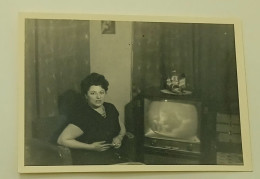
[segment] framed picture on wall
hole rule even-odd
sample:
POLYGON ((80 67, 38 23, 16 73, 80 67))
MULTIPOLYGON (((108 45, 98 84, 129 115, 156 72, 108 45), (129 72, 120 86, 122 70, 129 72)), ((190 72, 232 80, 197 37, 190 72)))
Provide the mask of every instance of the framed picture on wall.
POLYGON ((115 29, 116 29, 115 25, 115 21, 106 21, 102 20, 101 23, 102 34, 115 34, 115 29))
POLYGON ((243 56, 241 22, 235 19, 195 18, 118 16, 78 15, 56 14, 20 13, 19 60, 20 65, 19 82, 19 159, 19 173, 82 172, 125 172, 148 171, 251 171, 252 167, 244 60, 243 56), (113 34, 110 39, 105 34, 113 34))

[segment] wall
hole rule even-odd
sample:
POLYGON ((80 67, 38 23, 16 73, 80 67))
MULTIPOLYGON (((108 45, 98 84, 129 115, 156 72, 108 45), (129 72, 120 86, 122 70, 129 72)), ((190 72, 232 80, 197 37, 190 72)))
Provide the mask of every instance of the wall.
POLYGON ((91 72, 96 72, 105 75, 110 84, 106 101, 113 103, 117 108, 121 117, 124 118, 124 107, 130 100, 131 73, 131 67, 132 35, 132 26, 131 22, 116 22, 116 30, 115 34, 101 34, 101 21, 90 21, 90 66, 91 72))
POLYGON ((10 0, 8 1, 0 1, 0 24, 1 28, 0 37, 0 60, 0 76, 1 86, 0 90, 1 102, 1 106, 0 111, 2 124, 0 127, 0 139, 3 144, 0 149, 0 163, 2 167, 0 169, 0 178, 13 179, 33 179, 37 178, 46 179, 96 179, 107 178, 111 179, 118 178, 131 179, 129 178, 144 179, 160 179, 185 178, 202 179, 206 178, 217 179, 221 178, 226 179, 235 178, 239 179, 260 177, 260 144, 259 140, 260 112, 259 108, 260 90, 259 80, 260 72, 259 68, 260 64, 259 41, 260 24, 258 23, 260 15, 260 1, 254 0, 228 0, 220 0, 216 1, 208 0, 193 1, 187 0, 164 0, 163 2, 158 0, 124 0, 113 0, 109 1, 105 0, 93 1, 94 0, 74 1, 59 1, 47 0, 43 1, 27 0, 10 0), (18 98, 19 82, 18 69, 20 68, 18 60, 18 47, 17 43, 19 26, 17 21, 19 13, 24 11, 31 12, 40 12, 90 14, 119 14, 140 15, 192 17, 198 17, 237 18, 243 22, 243 39, 245 55, 245 66, 247 74, 247 82, 249 109, 251 126, 251 133, 254 161, 254 172, 156 172, 114 173, 92 173, 94 174, 80 173, 50 174, 22 174, 17 173, 17 133, 19 112, 18 98))

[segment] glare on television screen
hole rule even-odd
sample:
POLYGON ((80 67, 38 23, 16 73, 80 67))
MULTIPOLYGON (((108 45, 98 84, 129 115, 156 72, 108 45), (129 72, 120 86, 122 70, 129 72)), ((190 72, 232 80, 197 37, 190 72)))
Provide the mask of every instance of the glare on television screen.
POLYGON ((145 100, 145 136, 153 136, 157 135, 157 137, 165 137, 174 139, 185 140, 196 142, 199 142, 198 133, 197 134, 198 128, 198 110, 194 104, 188 103, 182 103, 171 101, 151 101, 145 100))

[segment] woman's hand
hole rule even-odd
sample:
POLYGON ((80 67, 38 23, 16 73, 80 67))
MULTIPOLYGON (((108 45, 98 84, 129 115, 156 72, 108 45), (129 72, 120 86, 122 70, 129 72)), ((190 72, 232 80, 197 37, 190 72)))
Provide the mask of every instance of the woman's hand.
POLYGON ((120 148, 121 146, 122 137, 120 136, 116 136, 118 137, 113 138, 112 144, 114 147, 115 148, 120 148))
POLYGON ((95 142, 91 144, 91 149, 95 151, 99 151, 100 152, 108 150, 111 146, 111 144, 106 144, 106 141, 102 141, 98 142, 95 142))

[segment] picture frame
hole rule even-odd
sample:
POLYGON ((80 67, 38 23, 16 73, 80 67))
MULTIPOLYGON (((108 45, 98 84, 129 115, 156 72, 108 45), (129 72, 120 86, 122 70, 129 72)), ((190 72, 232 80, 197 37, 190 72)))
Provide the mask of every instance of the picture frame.
POLYGON ((115 25, 115 21, 101 21, 101 24, 102 34, 115 34, 115 29, 116 29, 115 25))

